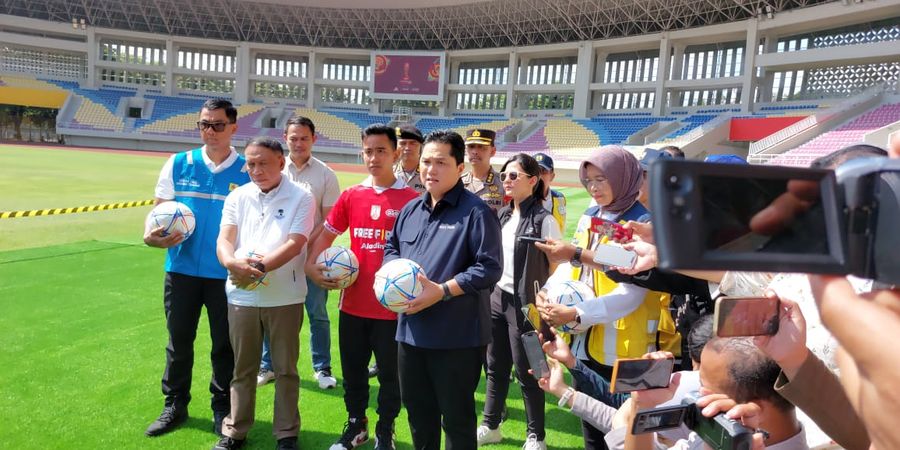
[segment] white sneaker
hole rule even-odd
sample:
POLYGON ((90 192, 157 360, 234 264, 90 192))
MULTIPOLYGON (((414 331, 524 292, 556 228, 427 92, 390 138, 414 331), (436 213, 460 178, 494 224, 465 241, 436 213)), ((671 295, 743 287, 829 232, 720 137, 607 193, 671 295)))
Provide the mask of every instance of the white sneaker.
POLYGON ((271 370, 263 369, 261 368, 258 375, 257 380, 257 385, 262 386, 271 382, 275 379, 275 373, 271 370))
POLYGON ((486 425, 480 425, 476 431, 477 445, 481 446, 489 444, 498 443, 502 441, 502 435, 499 428, 495 429, 491 429, 486 425))
POLYGON ((522 448, 524 450, 547 450, 547 446, 545 442, 537 440, 537 436, 533 433, 529 433, 527 438, 522 448))
POLYGON ((331 389, 335 387, 337 383, 336 378, 332 376, 330 368, 325 368, 315 372, 315 376, 318 383, 319 389, 331 389))

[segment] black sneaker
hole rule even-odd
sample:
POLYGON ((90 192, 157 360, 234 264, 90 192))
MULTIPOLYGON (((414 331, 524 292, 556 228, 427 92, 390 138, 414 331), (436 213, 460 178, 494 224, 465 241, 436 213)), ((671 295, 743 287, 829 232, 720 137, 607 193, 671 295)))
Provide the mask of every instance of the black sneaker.
POLYGON ((173 405, 165 407, 159 417, 152 423, 148 427, 145 432, 145 436, 158 436, 172 431, 187 420, 188 416, 188 410, 186 406, 182 407, 177 407, 173 405))
POLYGON ((232 438, 233 437, 223 436, 211 450, 234 450, 239 449, 244 446, 245 440, 240 440, 232 438))
POLYGON ((379 372, 378 369, 377 364, 373 364, 372 366, 368 368, 368 377, 370 378, 376 378, 379 372))
POLYGON ((328 450, 350 450, 365 443, 369 440, 367 428, 367 418, 364 417, 360 419, 356 418, 351 418, 346 422, 341 436, 338 441, 331 446, 328 450))
POLYGON ((216 435, 220 437, 225 437, 222 433, 222 425, 224 418, 230 413, 226 411, 213 411, 213 430, 216 435))
POLYGON ((394 428, 393 423, 384 423, 380 421, 376 424, 375 437, 375 441, 374 450, 395 450, 394 435, 394 428))
POLYGON ((298 450, 297 441, 297 437, 285 437, 287 438, 278 439, 276 446, 276 450, 298 450))

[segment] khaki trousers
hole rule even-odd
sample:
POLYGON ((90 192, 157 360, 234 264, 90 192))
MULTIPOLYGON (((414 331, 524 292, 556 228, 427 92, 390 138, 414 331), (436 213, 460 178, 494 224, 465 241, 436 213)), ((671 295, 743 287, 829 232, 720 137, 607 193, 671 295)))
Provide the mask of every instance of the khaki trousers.
POLYGON ((273 434, 278 439, 297 436, 300 428, 300 419, 298 406, 299 388, 299 377, 297 369, 299 350, 299 333, 303 319, 303 303, 276 307, 247 307, 228 304, 229 333, 235 359, 234 376, 230 385, 231 401, 231 412, 223 421, 223 434, 236 439, 245 439, 254 421, 257 379, 262 349, 263 333, 268 334, 270 341, 270 349, 275 377, 275 393, 273 423, 273 434))

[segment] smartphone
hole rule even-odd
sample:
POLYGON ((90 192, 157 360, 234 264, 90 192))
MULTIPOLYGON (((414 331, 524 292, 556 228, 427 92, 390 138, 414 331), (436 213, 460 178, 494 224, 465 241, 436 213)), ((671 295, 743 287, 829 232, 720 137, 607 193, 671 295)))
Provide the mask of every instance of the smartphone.
POLYGON ((627 242, 633 239, 633 230, 627 229, 622 225, 614 222, 596 217, 592 217, 591 220, 591 224, 590 228, 591 232, 603 236, 605 236, 610 240, 618 242, 627 242))
POLYGON ((729 298, 723 297, 716 300, 714 316, 714 331, 717 336, 722 337, 772 335, 776 334, 779 329, 780 313, 780 301, 776 298, 761 297, 743 298, 729 298))
POLYGON ((549 377, 550 371, 541 344, 537 331, 529 331, 522 334, 521 337, 530 368, 535 379, 539 379, 549 377))
POLYGON ((662 407, 638 411, 632 424, 632 433, 634 435, 654 432, 677 428, 684 422, 685 417, 690 411, 691 406, 687 405, 678 405, 674 406, 662 407))
POLYGON ((546 244, 546 239, 538 237, 520 236, 516 238, 521 241, 530 242, 532 242, 546 244))
POLYGON ((668 387, 675 363, 674 358, 658 359, 636 358, 638 359, 617 359, 614 364, 610 389, 610 393, 625 392, 668 387))
POLYGON ((626 249, 618 245, 612 244, 607 244, 599 243, 594 250, 594 254, 593 261, 598 264, 609 266, 628 268, 632 268, 637 260, 637 256, 635 252, 626 249))

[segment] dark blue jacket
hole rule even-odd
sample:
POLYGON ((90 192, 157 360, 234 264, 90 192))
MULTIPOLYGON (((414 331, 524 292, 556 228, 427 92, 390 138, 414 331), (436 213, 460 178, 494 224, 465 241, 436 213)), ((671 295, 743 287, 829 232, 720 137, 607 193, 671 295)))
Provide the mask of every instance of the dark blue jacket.
POLYGON ((489 294, 502 275, 501 228, 496 214, 478 197, 464 189, 462 182, 458 182, 432 209, 430 195, 426 194, 408 203, 400 212, 385 247, 384 263, 399 258, 411 259, 421 265, 430 280, 440 284, 454 278, 463 290, 464 294, 436 304, 414 315, 399 314, 396 339, 400 342, 421 348, 450 349, 480 347, 490 342, 491 330, 489 294))

